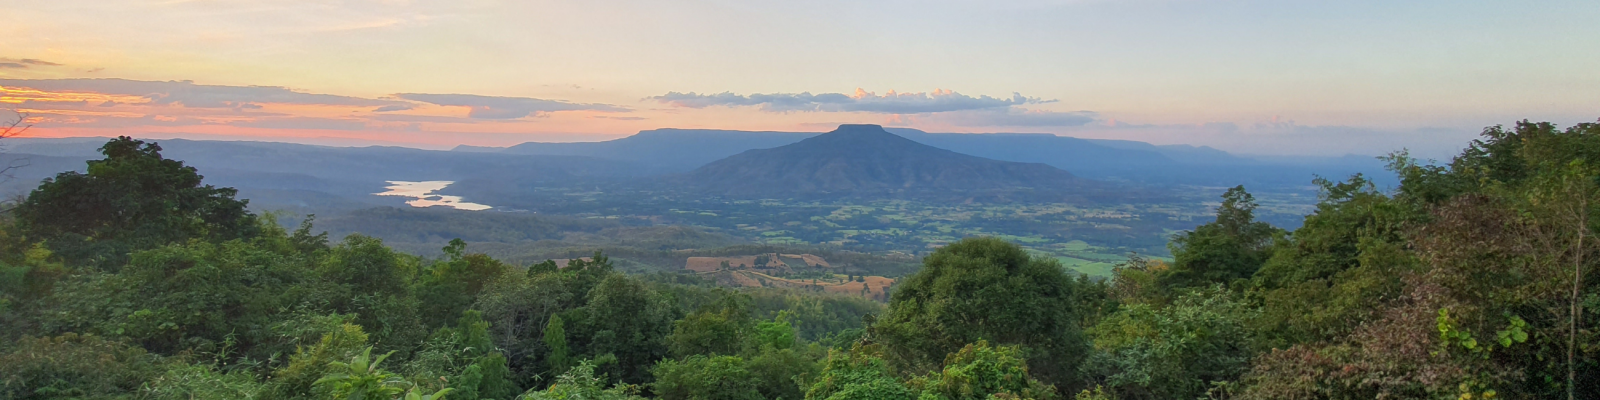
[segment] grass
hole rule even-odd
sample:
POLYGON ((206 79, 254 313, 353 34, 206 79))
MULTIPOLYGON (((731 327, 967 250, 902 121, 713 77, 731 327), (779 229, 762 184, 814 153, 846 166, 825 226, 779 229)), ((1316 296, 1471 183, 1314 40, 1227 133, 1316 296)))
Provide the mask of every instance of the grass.
POLYGON ((1080 273, 1095 277, 1103 277, 1108 278, 1112 276, 1112 271, 1117 263, 1094 261, 1070 257, 1056 257, 1057 260, 1061 262, 1063 266, 1080 273))

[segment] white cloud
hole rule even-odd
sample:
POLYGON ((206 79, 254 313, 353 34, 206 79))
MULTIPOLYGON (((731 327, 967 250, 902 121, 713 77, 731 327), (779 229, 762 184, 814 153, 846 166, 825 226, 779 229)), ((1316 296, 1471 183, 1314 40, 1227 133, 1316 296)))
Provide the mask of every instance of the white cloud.
POLYGON ((401 99, 416 101, 445 106, 462 106, 470 108, 469 117, 479 119, 512 119, 539 115, 551 112, 586 110, 606 112, 629 112, 627 108, 606 104, 598 104, 574 103, 562 101, 520 97, 505 97, 462 94, 436 94, 402 93, 393 95, 401 99))
POLYGON ((892 91, 882 95, 858 89, 854 94, 830 93, 813 94, 808 92, 740 95, 728 92, 712 94, 670 92, 664 95, 650 97, 645 99, 677 107, 700 108, 715 106, 739 107, 744 106, 759 106, 762 111, 775 112, 803 111, 808 112, 862 112, 896 114, 914 114, 987 109, 997 109, 1026 104, 1050 103, 1055 101, 1026 97, 1016 92, 1006 99, 982 95, 974 97, 947 90, 937 90, 928 93, 920 92, 899 93, 892 91))
POLYGON ((269 86, 244 86, 202 85, 187 81, 143 81, 109 78, 90 79, 0 79, 0 86, 23 87, 52 92, 87 92, 145 97, 154 105, 179 105, 197 108, 253 108, 248 105, 255 103, 273 103, 315 105, 376 106, 406 104, 402 102, 325 94, 306 93, 283 87, 269 86))

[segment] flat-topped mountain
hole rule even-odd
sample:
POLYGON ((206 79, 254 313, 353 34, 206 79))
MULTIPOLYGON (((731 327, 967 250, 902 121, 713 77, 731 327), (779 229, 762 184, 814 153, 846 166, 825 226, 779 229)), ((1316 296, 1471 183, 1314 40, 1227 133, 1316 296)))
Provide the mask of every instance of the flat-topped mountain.
POLYGON ((456 151, 499 152, 514 154, 550 156, 583 156, 614 159, 647 165, 652 170, 659 173, 677 173, 689 171, 713 161, 751 149, 775 147, 793 143, 816 134, 811 132, 736 131, 700 129, 669 129, 644 130, 628 137, 598 142, 528 142, 506 148, 486 148, 466 146, 457 147, 456 151))
POLYGON ((710 163, 689 173, 686 178, 690 185, 708 193, 729 195, 880 194, 934 192, 982 192, 1024 190, 1041 191, 1065 191, 1090 183, 1062 170, 1043 164, 1000 161, 963 154, 922 144, 891 133, 876 125, 841 125, 839 129, 776 148, 751 150, 710 163))

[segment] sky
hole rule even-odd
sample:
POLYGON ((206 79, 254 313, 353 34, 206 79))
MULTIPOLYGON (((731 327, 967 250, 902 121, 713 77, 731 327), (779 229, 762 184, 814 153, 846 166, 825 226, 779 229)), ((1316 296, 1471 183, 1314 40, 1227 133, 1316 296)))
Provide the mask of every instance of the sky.
POLYGON ((32 137, 134 136, 448 148, 457 145, 503 146, 530 141, 596 141, 656 128, 823 131, 847 122, 965 133, 1025 132, 1209 146, 1242 154, 1333 156, 1384 154, 1404 147, 1423 157, 1447 158, 1487 126, 1527 119, 1568 125, 1600 119, 1600 9, 1598 1, 1018 0, 843 1, 691 0, 679 1, 141 0, 0 0, 0 107, 28 114, 32 137))

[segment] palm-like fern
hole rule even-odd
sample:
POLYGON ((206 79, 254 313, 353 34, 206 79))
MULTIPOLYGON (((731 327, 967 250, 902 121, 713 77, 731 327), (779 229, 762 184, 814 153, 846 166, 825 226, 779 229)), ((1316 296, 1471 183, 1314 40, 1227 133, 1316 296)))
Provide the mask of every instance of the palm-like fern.
MULTIPOLYGON (((368 346, 361 354, 353 357, 349 363, 337 362, 330 363, 338 372, 327 375, 316 381, 313 385, 320 386, 327 385, 334 399, 355 400, 392 400, 406 391, 400 387, 406 383, 396 375, 379 369, 379 364, 391 356, 394 352, 387 353, 374 359, 370 355, 372 348, 368 346)), ((420 395, 413 391, 405 396, 405 400, 441 400, 450 389, 446 388, 431 395, 420 395)))

